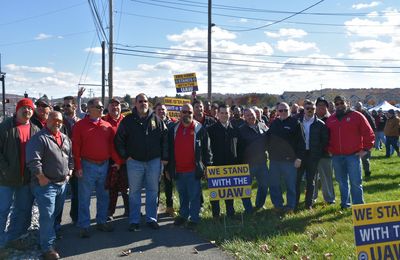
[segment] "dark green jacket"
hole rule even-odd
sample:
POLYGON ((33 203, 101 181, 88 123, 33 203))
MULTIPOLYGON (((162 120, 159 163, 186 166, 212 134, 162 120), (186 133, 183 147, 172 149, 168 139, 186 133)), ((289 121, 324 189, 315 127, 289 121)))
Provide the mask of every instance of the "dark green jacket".
MULTIPOLYGON (((0 185, 5 186, 19 186, 24 185, 29 183, 30 179, 30 174, 25 164, 25 170, 23 175, 21 177, 20 170, 20 143, 19 134, 16 125, 16 117, 11 117, 13 118, 8 118, 0 124, 0 185)), ((31 124, 30 137, 40 131, 35 125, 31 124)))

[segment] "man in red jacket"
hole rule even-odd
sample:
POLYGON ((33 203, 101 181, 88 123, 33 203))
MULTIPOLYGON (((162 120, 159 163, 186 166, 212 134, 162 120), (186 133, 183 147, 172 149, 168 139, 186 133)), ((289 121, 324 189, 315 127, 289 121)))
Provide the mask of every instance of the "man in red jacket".
POLYGON ((338 181, 341 195, 341 208, 350 208, 350 193, 353 204, 364 204, 362 182, 361 163, 360 159, 373 147, 375 138, 373 131, 366 118, 359 112, 351 110, 346 103, 346 99, 342 96, 336 96, 334 101, 336 112, 329 117, 326 124, 330 132, 330 136, 328 150, 332 155, 332 161, 337 181, 338 181), (350 192, 349 189, 349 179, 350 181, 350 192))
POLYGON ((108 171, 109 159, 112 158, 115 163, 113 166, 119 169, 119 164, 121 160, 116 153, 113 142, 115 132, 112 127, 111 124, 101 119, 103 109, 104 109, 102 102, 99 99, 95 98, 88 101, 88 116, 76 123, 73 129, 73 150, 76 174, 79 179, 78 184, 79 203, 78 220, 78 225, 81 229, 80 233, 80 237, 85 238, 89 237, 90 215, 89 209, 92 190, 96 188, 97 206, 97 213, 96 215, 97 229, 104 232, 109 232, 113 231, 112 226, 106 223, 108 213, 109 195, 105 188, 105 182, 108 171))

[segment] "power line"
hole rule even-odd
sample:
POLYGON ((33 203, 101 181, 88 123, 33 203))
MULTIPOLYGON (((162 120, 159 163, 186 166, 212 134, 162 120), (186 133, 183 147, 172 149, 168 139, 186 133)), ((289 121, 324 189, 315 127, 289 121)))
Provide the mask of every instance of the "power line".
POLYGON ((290 15, 286 17, 271 23, 265 25, 252 28, 248 29, 230 30, 231 31, 245 32, 257 30, 261 29, 277 24, 285 21, 312 8, 324 2, 324 0, 321 0, 305 8, 300 11, 290 15))
POLYGON ((86 4, 83 2, 77 4, 69 6, 59 9, 43 13, 37 15, 31 16, 24 18, 19 19, 4 23, 0 24, 0 26, 3 26, 18 23, 33 19, 41 17, 46 16, 57 13, 80 6, 86 4))
MULTIPOLYGON (((274 71, 276 72, 279 70, 296 70, 309 71, 332 72, 357 73, 362 73, 383 74, 399 74, 400 72, 384 71, 373 71, 351 70, 330 70, 314 69, 316 68, 310 69, 299 68, 281 67, 269 67, 253 65, 243 64, 232 63, 220 62, 213 62, 213 64, 221 65, 238 66, 247 67, 268 69, 279 69, 274 71)), ((207 61, 177 58, 165 57, 147 55, 135 54, 131 53, 115 52, 115 53, 120 55, 131 56, 149 58, 160 59, 171 60, 175 60, 191 62, 200 63, 207 63, 207 61)))
POLYGON ((90 7, 92 15, 93 21, 94 21, 97 32, 98 37, 100 43, 104 38, 108 45, 108 39, 103 27, 102 21, 101 19, 94 1, 92 0, 88 0, 90 7), (100 31, 100 35, 99 33, 100 31))
MULTIPOLYGON (((200 22, 196 21, 185 20, 161 17, 159 16, 155 17, 155 16, 142 15, 140 14, 116 10, 115 13, 117 13, 123 15, 133 16, 143 18, 155 20, 173 22, 185 24, 193 24, 198 25, 207 26, 207 23, 200 22)), ((345 32, 323 31, 307 31, 309 30, 305 31, 307 34, 327 34, 342 35, 346 35, 349 33, 345 32)), ((222 24, 218 24, 219 27, 224 28, 233 28, 250 29, 250 27, 240 26, 228 25, 222 24)), ((265 31, 272 32, 279 32, 279 30, 278 30, 269 29, 265 31)), ((400 35, 400 34, 391 34, 392 36, 396 36, 400 35)))
MULTIPOLYGON (((299 63, 295 62, 285 62, 269 61, 251 60, 239 59, 229 58, 213 57, 214 60, 232 61, 241 62, 254 63, 269 64, 290 65, 299 66, 324 67, 353 68, 376 69, 400 69, 400 66, 380 66, 358 65, 344 65, 322 64, 299 63)), ((115 48, 116 50, 134 52, 149 54, 164 55, 183 57, 192 58, 205 59, 205 56, 200 56, 183 54, 161 53, 162 52, 147 51, 135 50, 123 48, 115 48)))
MULTIPOLYGON (((355 26, 360 27, 396 27, 400 26, 400 25, 396 24, 380 25, 373 25, 369 24, 359 25, 347 25, 343 24, 325 23, 304 22, 300 21, 285 21, 285 23, 292 24, 311 25, 318 26, 322 26, 345 27, 351 27, 355 26)), ((204 14, 207 14, 207 12, 184 8, 153 3, 146 2, 138 0, 132 0, 130 1, 140 3, 142 4, 161 7, 175 10, 179 10, 188 12, 204 14)), ((269 22, 274 23, 272 22, 276 22, 279 20, 274 20, 259 18, 243 16, 232 15, 216 13, 213 13, 213 16, 217 16, 233 18, 244 19, 258 21, 269 22)))
MULTIPOLYGON (((317 57, 307 57, 301 56, 283 55, 255 54, 249 53, 229 52, 213 51, 214 54, 240 55, 247 56, 261 57, 286 58, 301 58, 306 59, 325 60, 329 60, 333 59, 337 60, 354 61, 365 61, 396 62, 400 61, 397 59, 369 59, 343 58, 337 57, 339 58, 317 57)), ((138 48, 159 49, 173 51, 199 52, 203 52, 205 53, 208 51, 206 50, 187 49, 181 48, 172 48, 156 46, 142 45, 135 45, 133 46, 131 45, 115 43, 114 45, 119 46, 130 48, 138 48)))

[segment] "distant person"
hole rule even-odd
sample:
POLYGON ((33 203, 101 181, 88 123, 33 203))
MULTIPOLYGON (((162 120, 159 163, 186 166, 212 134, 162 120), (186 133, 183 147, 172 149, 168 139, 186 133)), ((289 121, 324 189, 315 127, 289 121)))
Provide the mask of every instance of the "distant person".
MULTIPOLYGON (((369 112, 363 108, 363 106, 362 102, 357 102, 355 106, 355 109, 358 113, 359 112, 364 115, 368 122, 371 128, 374 132, 375 133, 376 132, 376 128, 375 121, 369 112)), ((371 176, 370 164, 371 152, 369 149, 366 154, 361 158, 363 166, 364 172, 365 177, 367 178, 371 176)))
POLYGON ((393 109, 389 109, 387 115, 387 119, 386 124, 384 130, 386 141, 385 148, 386 146, 386 156, 388 159, 391 155, 390 151, 392 146, 396 152, 398 157, 399 156, 400 158, 399 146, 398 146, 400 130, 400 119, 395 115, 395 111, 393 109))
MULTIPOLYGON (((124 210, 123 216, 129 216, 129 206, 128 185, 128 181, 126 165, 125 163, 122 163, 119 170, 113 167, 114 163, 111 157, 109 164, 110 168, 107 178, 107 186, 109 194, 108 219, 112 221, 115 211, 118 198, 118 193, 122 193, 121 194, 123 200, 124 210)), ((124 117, 121 112, 121 101, 117 98, 111 98, 108 103, 108 111, 107 115, 103 116, 102 119, 110 123, 115 133, 116 133, 119 125, 124 117)))
POLYGON ((336 96, 334 100, 336 112, 329 117, 326 124, 330 132, 330 136, 328 150, 332 155, 332 160, 336 178, 339 185, 341 196, 341 208, 345 209, 351 207, 350 198, 351 193, 352 204, 364 204, 362 181, 361 164, 360 160, 373 146, 375 137, 373 131, 365 117, 359 112, 351 110, 347 105, 345 97, 341 96, 336 96), (350 190, 349 188, 350 181, 350 190))
POLYGON ((298 209, 298 207, 301 191, 301 182, 305 173, 306 179, 305 209, 312 209, 313 203, 313 198, 315 186, 315 175, 316 177, 319 162, 329 141, 329 135, 328 130, 323 121, 317 118, 315 114, 315 103, 309 100, 304 100, 304 116, 300 118, 300 121, 303 126, 305 137, 305 154, 300 166, 297 171, 296 194, 296 204, 298 209))
POLYGON ((174 225, 180 226, 185 224, 190 229, 195 229, 200 221, 201 180, 204 176, 206 167, 212 165, 212 156, 209 144, 209 139, 206 128, 197 121, 193 120, 193 107, 189 104, 184 104, 181 109, 180 114, 180 120, 173 127, 169 129, 168 135, 169 143, 169 154, 168 175, 176 180, 176 184, 179 196, 180 205, 179 216, 174 220, 174 225))
POLYGON ((26 156, 26 145, 31 136, 39 132, 39 128, 30 122, 34 109, 34 105, 31 99, 27 98, 20 99, 16 106, 16 116, 5 119, 0 125, 0 171, 1 169, 0 183, 0 250, 4 249, 5 246, 10 247, 14 247, 17 249, 27 249, 23 241, 17 238, 26 233, 31 224, 31 216, 33 201, 33 197, 30 187, 30 174, 25 162, 26 156), (10 219, 8 226, 6 226, 8 215, 10 219))
MULTIPOLYGON (((171 217, 176 217, 176 213, 175 210, 173 206, 173 181, 170 176, 166 173, 167 169, 164 165, 162 168, 162 178, 164 183, 164 187, 166 200, 166 210, 165 212, 171 217)), ((176 120, 174 120, 168 116, 168 111, 165 105, 159 103, 155 105, 155 109, 156 114, 166 125, 169 130, 174 124, 176 120)))
POLYGON ((250 199, 242 199, 246 215, 256 210, 262 209, 264 207, 268 191, 268 175, 267 156, 266 149, 267 151, 266 143, 268 127, 263 123, 257 120, 255 112, 253 109, 249 108, 244 110, 245 123, 238 128, 239 135, 238 142, 238 157, 239 163, 245 164, 249 164, 250 172, 251 177, 257 179, 258 186, 254 209, 250 199))
POLYGON ((211 106, 210 115, 215 118, 217 118, 218 109, 219 105, 217 103, 213 103, 211 106))
POLYGON ((50 105, 49 101, 46 96, 42 96, 44 97, 39 98, 35 103, 36 106, 34 114, 31 119, 31 122, 35 125, 40 129, 42 129, 46 124, 49 114, 50 113, 52 109, 50 105))
POLYGON ((296 103, 293 103, 291 107, 290 112, 291 117, 296 117, 299 112, 299 110, 300 106, 296 103))
POLYGON ((376 128, 375 150, 381 150, 382 148, 382 144, 385 144, 386 142, 384 131, 385 126, 386 124, 387 118, 384 114, 382 110, 383 109, 379 109, 375 118, 376 128))
POLYGON ((270 157, 270 190, 271 198, 275 211, 289 214, 293 213, 296 206, 296 191, 297 169, 301 166, 305 156, 306 145, 303 126, 296 118, 291 116, 288 103, 282 102, 278 105, 277 109, 279 117, 272 123, 268 133, 268 149, 270 157), (286 206, 284 207, 282 194, 281 183, 282 178, 286 188, 286 206))
POLYGON ((202 101, 200 100, 196 100, 195 102, 194 100, 193 107, 194 113, 193 118, 199 122, 206 128, 215 123, 216 122, 215 118, 214 118, 210 116, 205 111, 205 109, 202 101))
POLYGON ((39 211, 39 244, 45 260, 50 259, 59 259, 60 257, 55 247, 56 235, 56 218, 62 210, 66 195, 66 184, 72 174, 73 167, 72 146, 70 139, 60 131, 63 122, 62 113, 54 111, 49 114, 46 126, 29 140, 26 150, 26 159, 27 165, 32 175, 31 183, 33 193, 37 203, 39 211))
MULTIPOLYGON (((211 149, 213 156, 213 166, 233 165, 238 164, 237 144, 238 138, 238 134, 237 129, 235 129, 229 121, 230 114, 230 110, 229 106, 223 105, 218 107, 218 121, 207 129, 210 139, 211 149)), ((234 203, 233 199, 225 199, 226 215, 229 217, 233 217, 235 213, 234 207, 234 203)), ((210 201, 212 211, 212 215, 214 219, 218 219, 220 215, 220 204, 218 199, 214 201, 210 201)))
POLYGON ((242 108, 239 106, 235 106, 233 110, 233 117, 231 117, 230 121, 233 127, 238 128, 245 123, 245 119, 244 121, 243 116, 242 108))
POLYGON ((128 175, 129 189, 129 231, 134 232, 140 230, 141 210, 142 203, 141 192, 144 184, 146 192, 146 225, 153 229, 159 229, 157 214, 158 198, 159 182, 161 174, 161 165, 166 165, 168 160, 168 131, 166 126, 162 120, 149 107, 149 101, 146 94, 140 92, 135 99, 135 106, 130 114, 123 119, 118 128, 114 142, 119 155, 126 161, 128 175))
MULTIPOLYGON (((322 193, 324 200, 327 204, 335 204, 335 193, 333 183, 333 173, 332 158, 325 147, 323 152, 321 153, 321 157, 318 164, 318 173, 316 176, 316 183, 320 179, 322 193)), ((326 124, 327 120, 330 116, 328 109, 329 104, 327 100, 323 97, 319 97, 316 101, 316 116, 326 124)), ((314 190, 314 201, 318 198, 318 186, 317 183, 314 190)))
POLYGON ((72 138, 75 172, 78 179, 79 208, 78 215, 78 226, 80 229, 80 238, 86 238, 90 237, 90 204, 92 192, 95 188, 97 197, 96 229, 103 232, 111 232, 114 230, 111 224, 107 223, 109 200, 109 194, 105 187, 105 183, 109 168, 109 159, 112 158, 115 163, 114 166, 118 171, 120 164, 120 159, 115 151, 113 142, 115 133, 110 123, 103 120, 101 118, 104 107, 101 101, 97 98, 93 98, 88 101, 88 115, 74 125, 72 138))
POLYGON ((328 111, 332 116, 333 112, 334 114, 336 110, 334 102, 330 101, 329 103, 328 101, 328 111))

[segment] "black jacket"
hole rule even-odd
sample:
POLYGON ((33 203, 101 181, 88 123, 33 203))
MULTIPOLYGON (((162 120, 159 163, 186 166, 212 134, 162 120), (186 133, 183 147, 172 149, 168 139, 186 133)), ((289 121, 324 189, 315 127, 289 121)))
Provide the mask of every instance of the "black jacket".
MULTIPOLYGON (((212 165, 212 155, 210 147, 210 142, 207 131, 198 121, 194 121, 195 125, 195 130, 194 128, 195 136, 195 144, 194 148, 195 158, 195 175, 197 179, 203 178, 206 167, 212 165)), ((168 165, 167 165, 169 173, 172 178, 176 177, 175 149, 175 139, 177 131, 179 127, 180 122, 176 122, 174 126, 169 129, 168 132, 169 154, 168 165)))
POLYGON ((139 161, 148 161, 159 157, 163 160, 167 160, 168 156, 168 142, 167 135, 168 131, 166 126, 163 121, 156 116, 150 109, 146 118, 140 118, 136 109, 133 109, 132 113, 126 116, 121 122, 117 130, 114 140, 116 150, 121 157, 126 160, 129 157, 139 161))
MULTIPOLYGON (((20 170, 20 140, 18 131, 16 125, 16 117, 11 117, 13 118, 8 118, 0 124, 0 185, 7 186, 19 186, 27 184, 30 182, 30 174, 24 161, 25 167, 24 173, 21 177, 20 170)), ((39 132, 39 128, 33 124, 31 124, 30 131, 30 136, 32 136, 38 132, 39 132)))
POLYGON ((298 119, 289 116, 286 120, 281 120, 278 118, 273 121, 270 127, 268 134, 268 149, 271 160, 280 161, 288 161, 293 162, 297 158, 303 160, 305 153, 305 141, 304 130, 302 125, 298 119))
POLYGON ((235 128, 229 123, 226 129, 219 121, 208 128, 207 129, 211 144, 211 149, 213 156, 213 166, 230 165, 237 164, 238 162, 237 148, 238 138, 238 133, 236 128, 235 128))
MULTIPOLYGON (((311 158, 316 161, 318 161, 326 152, 325 148, 327 147, 329 140, 329 132, 323 121, 314 116, 314 121, 310 126, 309 149, 311 158)), ((301 119, 300 117, 300 122, 303 122, 304 118, 303 116, 301 119)))
POLYGON ((362 108, 361 112, 366 118, 371 127, 374 132, 377 130, 374 118, 373 118, 369 112, 363 109, 362 108))
POLYGON ((265 124, 257 121, 256 129, 254 129, 245 123, 238 128, 239 135, 238 144, 238 155, 240 163, 246 163, 253 164, 266 163, 267 157, 266 150, 266 134, 269 128, 265 124))

